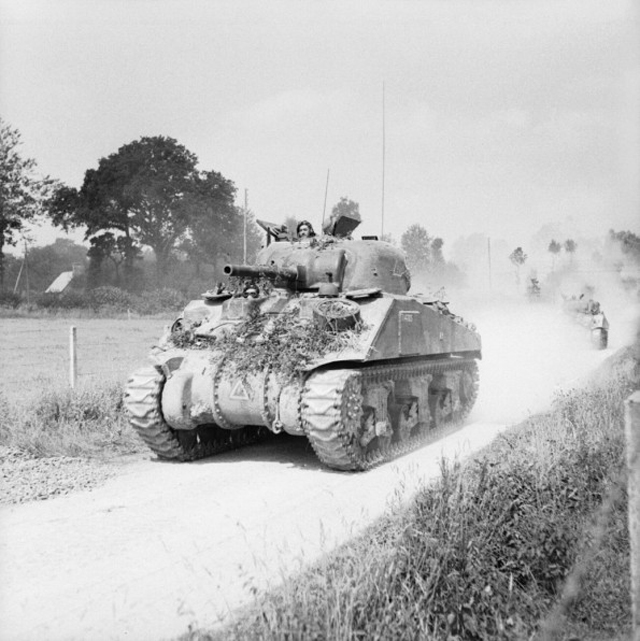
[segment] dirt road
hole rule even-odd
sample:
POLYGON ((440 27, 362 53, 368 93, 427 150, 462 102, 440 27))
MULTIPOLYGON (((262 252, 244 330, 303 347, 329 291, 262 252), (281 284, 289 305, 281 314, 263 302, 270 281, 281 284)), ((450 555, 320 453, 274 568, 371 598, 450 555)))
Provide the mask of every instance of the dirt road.
POLYGON ((491 441, 499 431, 549 404, 553 389, 594 368, 611 350, 596 352, 573 345, 568 359, 565 342, 554 341, 542 318, 531 318, 529 330, 524 332, 520 315, 515 332, 506 331, 514 317, 502 316, 500 326, 482 327, 485 357, 481 364, 481 396, 467 426, 395 462, 363 474, 337 473, 321 468, 303 439, 291 439, 256 446, 195 464, 158 463, 149 456, 124 467, 122 473, 98 489, 47 501, 0 509, 0 637, 4 639, 127 639, 136 640, 172 638, 186 631, 189 625, 204 626, 213 624, 251 596, 253 590, 277 584, 281 577, 298 569, 365 528, 392 503, 407 499, 419 484, 438 475, 440 457, 465 456, 491 441), (542 340, 536 340, 533 330, 542 324, 542 340))
POLYGON ((2 510, 2 639, 167 639, 186 631, 188 623, 210 624, 249 597, 253 587, 262 588, 353 535, 383 512, 388 503, 412 491, 419 480, 437 474, 439 456, 463 449, 471 450, 492 437, 499 427, 474 425, 395 463, 361 475, 333 473, 322 469, 300 439, 289 439, 285 446, 254 447, 194 465, 164 464, 146 460, 129 466, 124 473, 95 492, 2 510))

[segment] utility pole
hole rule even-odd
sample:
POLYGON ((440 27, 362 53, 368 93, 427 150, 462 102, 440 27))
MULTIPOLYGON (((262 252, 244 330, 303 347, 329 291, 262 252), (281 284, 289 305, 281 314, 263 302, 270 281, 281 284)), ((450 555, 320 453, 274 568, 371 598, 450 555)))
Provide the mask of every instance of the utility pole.
POLYGON ((27 304, 30 304, 29 287, 30 287, 29 283, 28 260, 28 247, 26 238, 24 242, 25 247, 24 260, 25 274, 26 292, 27 304))
POLYGON ((13 292, 15 294, 17 293, 19 284, 23 269, 24 269, 24 258, 23 260, 18 273, 14 287, 13 292))
POLYGON ((491 245, 490 238, 487 238, 488 258, 488 265, 489 285, 489 289, 492 290, 492 275, 491 254, 491 245))
POLYGON ((245 188, 244 193, 244 209, 243 232, 243 264, 246 264, 247 256, 247 225, 248 203, 248 190, 249 189, 245 188))

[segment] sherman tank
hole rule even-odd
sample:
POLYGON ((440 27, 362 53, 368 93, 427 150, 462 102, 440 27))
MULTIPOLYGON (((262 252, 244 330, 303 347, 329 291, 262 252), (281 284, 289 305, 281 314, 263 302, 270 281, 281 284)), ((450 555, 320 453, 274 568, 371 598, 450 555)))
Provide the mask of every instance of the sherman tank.
POLYGON ((279 227, 259 220, 268 238, 254 265, 226 265, 224 270, 229 279, 189 304, 151 352, 151 364, 132 374, 126 387, 125 404, 132 426, 158 458, 182 461, 198 459, 255 441, 266 435, 284 433, 307 438, 321 462, 336 470, 363 470, 419 447, 444 426, 461 422, 471 410, 478 393, 478 361, 481 357, 481 339, 474 327, 450 311, 447 302, 419 294, 410 295, 410 276, 402 251, 374 237, 350 238, 359 221, 344 215, 331 223, 323 236, 297 241, 290 240, 279 227))
MULTIPOLYGON (((578 323, 589 331, 591 344, 593 348, 600 350, 608 348, 609 322, 599 302, 586 297, 584 293, 579 296, 563 297, 563 310, 578 323)), ((587 292, 591 293, 590 288, 587 288, 587 292)))

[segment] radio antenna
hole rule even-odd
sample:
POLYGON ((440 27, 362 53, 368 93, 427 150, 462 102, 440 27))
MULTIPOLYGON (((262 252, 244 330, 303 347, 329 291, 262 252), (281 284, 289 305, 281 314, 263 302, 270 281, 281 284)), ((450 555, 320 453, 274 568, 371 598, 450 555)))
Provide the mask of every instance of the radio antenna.
POLYGON ((385 84, 383 80, 382 89, 382 186, 381 219, 381 239, 383 239, 384 233, 385 186, 385 149, 386 145, 385 126, 385 84))
POLYGON ((321 229, 324 229, 325 215, 326 211, 327 195, 328 191, 329 179, 330 169, 327 169, 327 174, 325 192, 323 211, 321 229))

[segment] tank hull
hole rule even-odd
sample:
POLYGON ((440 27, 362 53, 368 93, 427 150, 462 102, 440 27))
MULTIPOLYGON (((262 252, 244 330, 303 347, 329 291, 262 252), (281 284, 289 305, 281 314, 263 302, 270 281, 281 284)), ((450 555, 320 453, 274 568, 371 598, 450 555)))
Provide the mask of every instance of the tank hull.
MULTIPOLYGON (((264 426, 275 432, 283 430, 291 434, 304 434, 298 407, 304 376, 283 383, 282 378, 268 368, 257 372, 237 371, 224 352, 212 350, 172 349, 155 355, 156 366, 166 374, 162 397, 162 410, 166 423, 175 430, 189 430, 205 424, 213 424, 232 430, 249 425, 264 426)), ((306 376, 316 369, 346 365, 358 369, 365 369, 375 364, 388 363, 446 361, 452 358, 479 358, 481 345, 477 333, 464 324, 445 314, 434 305, 411 297, 376 296, 357 304, 364 328, 348 346, 339 352, 331 352, 316 360, 302 373, 306 376)), ((313 323, 313 310, 326 299, 310 297, 302 300, 292 299, 285 305, 277 306, 281 314, 296 308, 301 318, 313 323)), ((233 301, 226 301, 216 315, 222 327, 226 326, 230 317, 239 312, 233 301)), ((198 336, 216 335, 219 326, 210 323, 200 325, 198 336)), ((273 313, 273 301, 269 300, 262 305, 273 313)))

